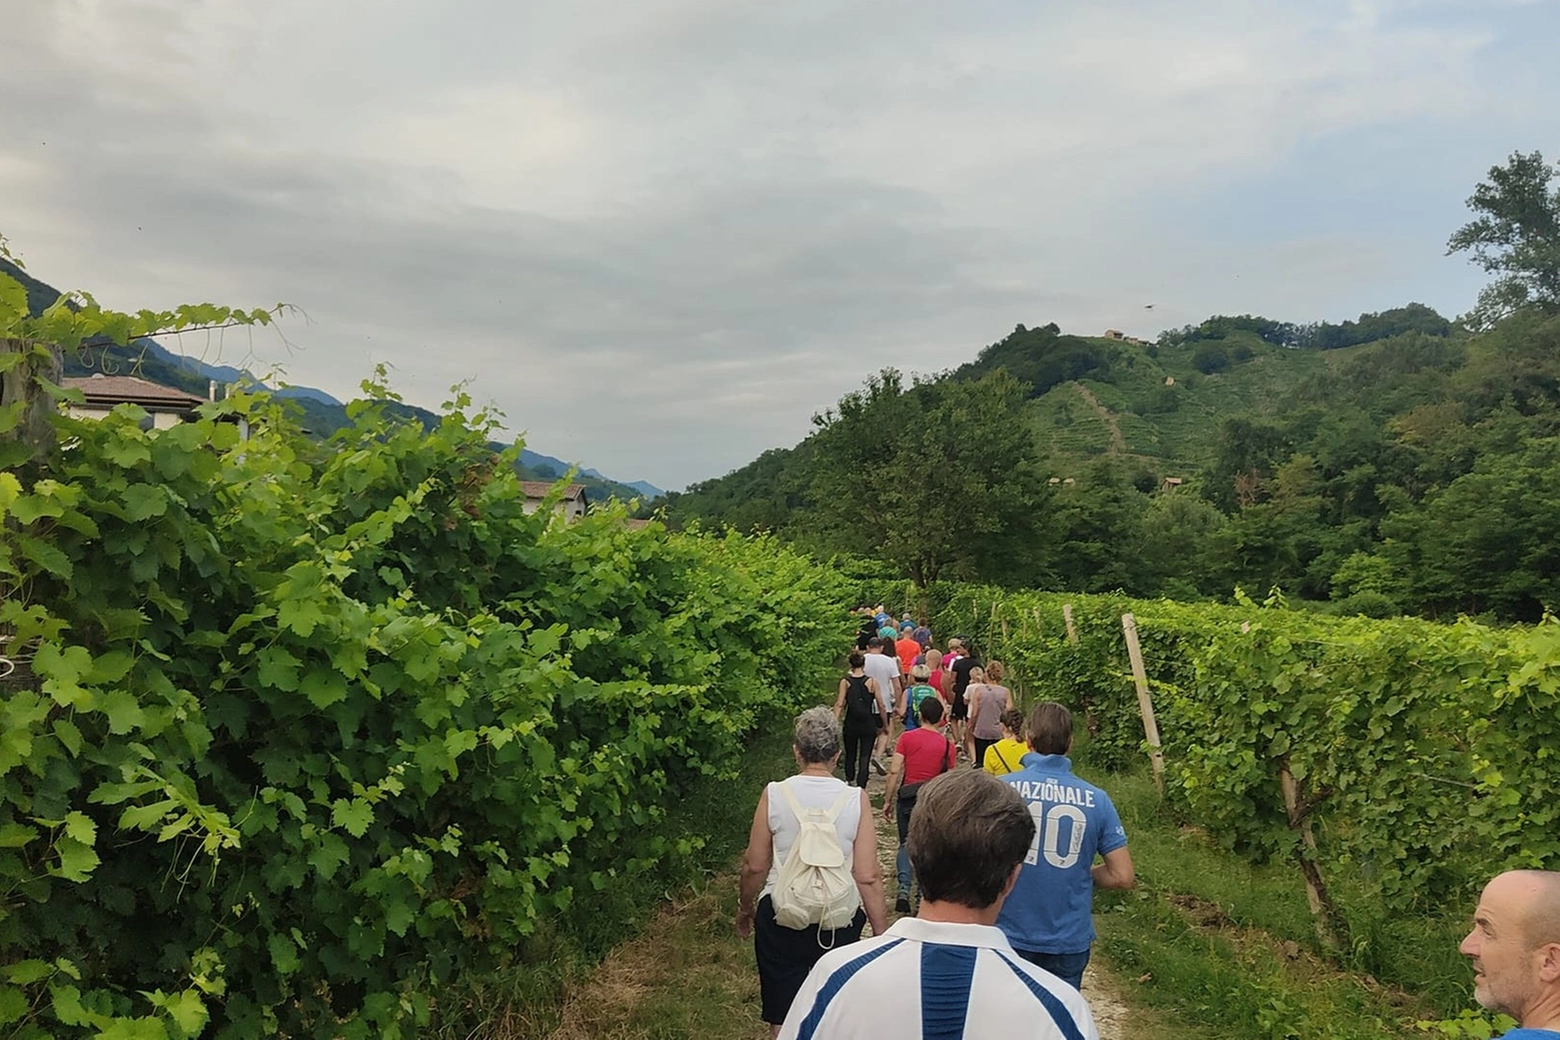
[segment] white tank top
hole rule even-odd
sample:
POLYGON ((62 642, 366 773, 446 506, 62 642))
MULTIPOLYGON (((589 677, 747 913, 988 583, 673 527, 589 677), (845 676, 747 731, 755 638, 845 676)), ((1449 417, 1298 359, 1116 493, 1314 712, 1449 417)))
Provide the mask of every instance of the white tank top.
MULTIPOLYGON (((772 864, 760 898, 770 893, 776 881, 780 865, 784 862, 800 832, 800 822, 777 788, 783 782, 803 809, 830 809, 845 790, 854 790, 837 777, 795 775, 785 780, 768 784, 768 821, 773 839, 772 864)), ((859 795, 847 805, 835 823, 846 862, 851 862, 854 842, 860 820, 860 802, 859 795)))

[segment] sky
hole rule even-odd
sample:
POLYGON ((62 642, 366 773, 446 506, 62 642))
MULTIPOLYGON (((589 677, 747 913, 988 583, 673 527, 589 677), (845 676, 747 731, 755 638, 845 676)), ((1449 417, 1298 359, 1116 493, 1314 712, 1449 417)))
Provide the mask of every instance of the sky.
POLYGON ((34 276, 124 310, 199 302, 299 308, 279 330, 179 337, 164 344, 213 363, 240 364, 348 399, 380 363, 408 401, 436 408, 463 381, 535 450, 670 489, 721 474, 808 435, 812 418, 881 367, 931 374, 962 363, 1021 323, 1095 336, 1108 326, 1144 337, 1218 313, 1258 313, 1287 321, 1339 320, 1417 300, 1453 316, 1471 308, 1484 274, 1444 249, 1475 184, 1516 149, 1560 158, 1560 0, 774 0, 7 0, 0 0, 0 231, 34 276))

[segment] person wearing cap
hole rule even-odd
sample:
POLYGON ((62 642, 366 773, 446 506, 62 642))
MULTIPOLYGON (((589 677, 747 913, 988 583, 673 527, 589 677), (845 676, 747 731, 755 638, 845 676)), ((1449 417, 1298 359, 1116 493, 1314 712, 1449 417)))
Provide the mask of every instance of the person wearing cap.
POLYGON ((1475 999, 1483 1008, 1511 1016, 1519 1026, 1503 1035, 1502 1040, 1560 1040, 1560 871, 1514 870, 1498 875, 1483 888, 1474 916, 1473 926, 1458 948, 1471 961, 1475 974, 1475 999))

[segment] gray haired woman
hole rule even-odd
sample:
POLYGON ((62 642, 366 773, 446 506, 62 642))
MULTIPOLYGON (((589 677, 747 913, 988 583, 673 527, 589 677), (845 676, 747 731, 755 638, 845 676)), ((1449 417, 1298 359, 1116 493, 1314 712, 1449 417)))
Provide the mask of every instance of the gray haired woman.
POLYGON ((828 949, 857 940, 869 921, 876 936, 886 930, 886 910, 879 874, 875 827, 867 792, 850 787, 836 775, 843 740, 839 721, 829 708, 820 706, 806 710, 795 719, 793 751, 799 772, 788 779, 768 784, 758 802, 743 863, 736 921, 736 933, 744 939, 753 935, 761 988, 762 1016, 777 1035, 795 996, 815 963, 828 949), (845 862, 850 863, 862 906, 848 926, 821 932, 816 924, 803 929, 786 928, 777 921, 769 894, 802 826, 792 806, 793 800, 805 810, 833 808, 838 802, 845 805, 834 823, 845 862))

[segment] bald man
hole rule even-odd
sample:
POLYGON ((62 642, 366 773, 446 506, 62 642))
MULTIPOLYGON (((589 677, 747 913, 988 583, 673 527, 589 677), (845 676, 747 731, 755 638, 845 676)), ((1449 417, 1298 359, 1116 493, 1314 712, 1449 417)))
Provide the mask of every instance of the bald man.
POLYGON ((1505 1034, 1502 1040, 1560 1040, 1560 871, 1517 870, 1499 874, 1484 887, 1475 914, 1473 927, 1458 950, 1471 959, 1475 974, 1475 996, 1479 1004, 1487 1009, 1508 1014, 1519 1022, 1519 1027, 1505 1034))

